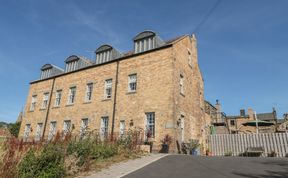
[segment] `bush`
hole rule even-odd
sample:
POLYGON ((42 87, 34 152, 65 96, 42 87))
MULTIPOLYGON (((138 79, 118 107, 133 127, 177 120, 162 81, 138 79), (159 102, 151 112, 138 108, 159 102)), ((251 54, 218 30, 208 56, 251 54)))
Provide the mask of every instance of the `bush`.
POLYGON ((9 132, 10 132, 13 136, 18 137, 19 131, 20 131, 21 123, 22 122, 17 122, 13 124, 9 124, 8 127, 9 132))
POLYGON ((20 177, 25 178, 35 177, 52 178, 60 178, 64 176, 65 176, 64 161, 64 150, 60 144, 48 144, 44 146, 43 150, 38 153, 32 149, 28 152, 20 163, 18 167, 18 172, 20 177))

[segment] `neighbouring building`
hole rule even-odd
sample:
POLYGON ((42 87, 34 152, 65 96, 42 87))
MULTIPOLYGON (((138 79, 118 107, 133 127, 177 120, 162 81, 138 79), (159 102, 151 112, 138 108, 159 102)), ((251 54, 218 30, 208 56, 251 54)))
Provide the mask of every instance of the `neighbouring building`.
POLYGON ((281 119, 277 120, 277 130, 275 131, 282 133, 280 132, 284 132, 288 133, 288 113, 284 113, 286 114, 283 114, 283 119, 281 119))
POLYGON ((205 119, 207 124, 208 124, 207 126, 210 130, 210 134, 229 134, 229 131, 227 125, 227 121, 225 113, 221 111, 221 105, 218 100, 216 100, 216 104, 214 105, 207 101, 205 101, 205 119))
POLYGON ((257 118, 255 116, 255 112, 250 107, 246 115, 245 109, 241 109, 240 111, 240 115, 228 116, 227 117, 228 128, 230 133, 232 134, 251 133, 256 133, 257 131, 256 129, 257 127, 256 121, 258 124, 258 133, 274 133, 276 130, 276 124, 277 118, 276 111, 273 107, 273 111, 270 113, 258 113, 256 114, 257 118))
POLYGON ((161 141, 167 133, 173 138, 172 149, 176 152, 176 142, 187 142, 191 139, 197 139, 205 145, 205 123, 204 100, 204 90, 203 79, 198 64, 196 39, 194 35, 184 35, 164 42, 157 34, 151 31, 143 31, 133 38, 134 50, 124 53, 120 52, 111 45, 103 45, 95 50, 96 59, 92 61, 81 56, 73 55, 65 60, 65 70, 50 64, 44 65, 41 69, 40 79, 30 83, 30 88, 20 131, 20 135, 26 140, 46 138, 51 140, 58 130, 64 134, 73 129, 72 134, 79 135, 88 128, 99 133, 101 137, 105 137, 109 134, 125 134, 129 129, 142 128, 146 133, 150 131, 154 140, 153 149, 158 151, 161 146, 161 141))

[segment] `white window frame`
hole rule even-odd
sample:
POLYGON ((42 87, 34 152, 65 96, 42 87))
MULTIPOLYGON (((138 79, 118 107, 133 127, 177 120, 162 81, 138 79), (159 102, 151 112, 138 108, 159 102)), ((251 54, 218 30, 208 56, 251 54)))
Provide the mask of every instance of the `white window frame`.
POLYGON ((74 87, 70 87, 69 89, 68 102, 68 103, 66 104, 71 105, 75 103, 76 93, 76 89, 77 89, 75 85, 74 87))
POLYGON ((26 124, 25 127, 24 134, 23 138, 25 139, 23 140, 27 140, 30 134, 31 130, 31 124, 26 124))
POLYGON ((113 80, 112 79, 109 79, 105 80, 105 88, 104 95, 105 99, 111 99, 112 97, 112 84, 113 80))
POLYGON ((137 88, 137 74, 135 73, 136 74, 132 74, 128 75, 128 92, 136 92, 137 88))
POLYGON ((86 87, 85 102, 88 102, 92 100, 93 87, 93 83, 87 83, 86 87))
POLYGON ((121 119, 120 123, 119 127, 120 125, 119 132, 120 136, 123 136, 125 133, 125 120, 122 120, 121 119))
POLYGON ((145 137, 147 140, 147 134, 150 129, 151 133, 151 138, 155 138, 155 112, 149 112, 145 113, 145 137))
POLYGON ((108 137, 109 122, 109 118, 108 116, 105 116, 101 117, 100 135, 101 139, 102 140, 107 139, 108 137))
POLYGON ((35 140, 37 141, 41 140, 42 135, 43 123, 37 123, 36 131, 35 136, 35 140))
POLYGON ((81 119, 80 134, 80 138, 82 139, 85 135, 88 130, 89 120, 88 118, 84 118, 82 119, 81 119))
POLYGON ((52 140, 56 133, 57 127, 57 122, 55 121, 51 121, 50 123, 50 127, 48 135, 48 141, 52 140))
POLYGON ((49 99, 49 92, 47 92, 43 94, 43 102, 41 108, 42 109, 46 109, 48 105, 49 99))
POLYGON ((181 73, 180 75, 180 79, 179 83, 180 87, 180 93, 183 94, 184 94, 184 90, 185 92, 184 87, 184 77, 181 73))
POLYGON ((37 95, 33 95, 31 100, 30 111, 34 111, 36 107, 37 99, 37 95))
POLYGON ((58 90, 57 89, 55 98, 55 102, 54 106, 56 107, 60 106, 61 102, 62 94, 62 90, 58 90))
POLYGON ((71 120, 64 120, 63 123, 63 131, 62 134, 63 132, 63 137, 71 131, 71 120))

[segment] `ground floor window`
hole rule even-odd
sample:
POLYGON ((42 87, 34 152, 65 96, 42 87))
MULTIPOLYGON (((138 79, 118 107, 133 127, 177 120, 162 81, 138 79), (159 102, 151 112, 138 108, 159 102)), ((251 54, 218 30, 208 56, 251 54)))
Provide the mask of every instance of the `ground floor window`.
POLYGON ((29 135, 31 131, 31 125, 30 124, 26 124, 25 127, 24 134, 24 138, 25 140, 28 139, 29 135))
POLYGON ((155 113, 153 112, 148 112, 150 113, 146 113, 146 124, 145 131, 146 135, 145 133, 146 138, 155 138, 155 113))
POLYGON ((120 122, 120 136, 123 136, 125 133, 125 122, 126 121, 122 120, 120 122))
POLYGON ((71 121, 69 120, 65 120, 63 124, 63 136, 64 138, 66 134, 70 132, 71 126, 71 121))
POLYGON ((37 124, 36 133, 35 140, 38 141, 41 139, 42 133, 43 123, 39 123, 37 124))
POLYGON ((83 118, 85 119, 82 119, 81 123, 80 134, 80 138, 82 138, 87 134, 88 128, 88 118, 83 118))
POLYGON ((101 126, 100 131, 101 139, 106 139, 108 136, 108 126, 109 120, 108 116, 104 116, 106 117, 102 117, 101 120, 101 126))
POLYGON ((50 121, 50 127, 48 136, 48 140, 52 140, 56 133, 56 126, 57 122, 56 121, 52 121, 51 123, 50 121))

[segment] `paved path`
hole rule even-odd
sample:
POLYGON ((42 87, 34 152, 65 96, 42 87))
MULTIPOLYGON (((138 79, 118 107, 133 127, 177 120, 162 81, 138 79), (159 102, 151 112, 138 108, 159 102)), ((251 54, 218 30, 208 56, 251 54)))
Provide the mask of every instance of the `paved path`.
POLYGON ((164 157, 168 155, 166 154, 150 154, 150 155, 140 158, 132 160, 128 160, 127 162, 123 162, 117 163, 113 165, 106 169, 104 169, 101 171, 93 174, 85 178, 119 178, 130 173, 139 169, 147 165, 164 157))
POLYGON ((288 158, 269 158, 235 157, 195 157, 188 155, 169 155, 165 157, 123 177, 124 178, 189 178, 224 178, 228 177, 235 178, 288 178, 288 158))

